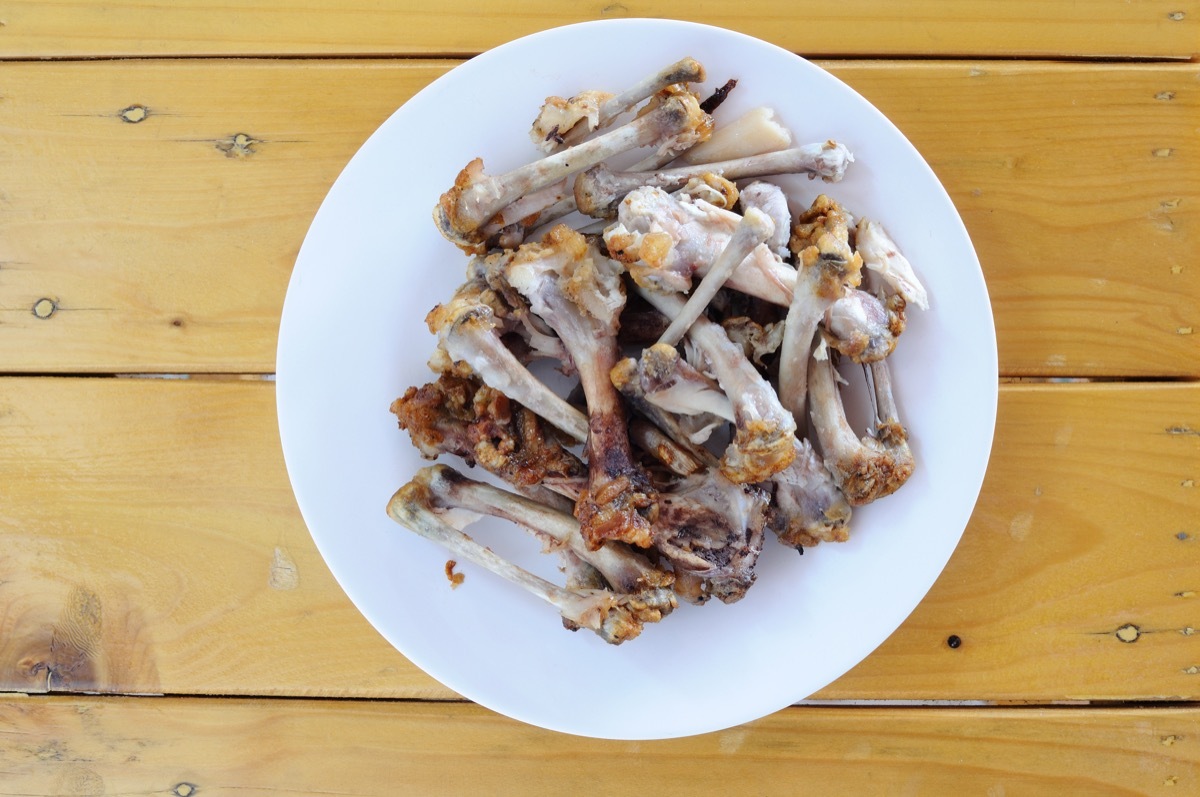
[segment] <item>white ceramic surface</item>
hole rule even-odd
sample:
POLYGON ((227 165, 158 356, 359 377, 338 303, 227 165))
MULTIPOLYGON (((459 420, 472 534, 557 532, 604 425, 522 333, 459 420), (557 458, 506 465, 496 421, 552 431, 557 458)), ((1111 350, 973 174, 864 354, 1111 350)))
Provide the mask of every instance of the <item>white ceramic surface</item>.
MULTIPOLYGON (((810 695, 849 670, 891 634, 932 586, 964 531, 983 479, 994 429, 997 394, 997 361, 993 322, 983 275, 961 220, 935 175, 901 133, 864 99, 826 72, 780 48, 730 31, 683 22, 629 19, 589 23, 546 31, 494 49, 457 67, 408 101, 361 148, 332 187, 303 244, 287 293, 279 337, 277 403, 286 464, 303 516, 324 558, 349 597, 381 634, 414 663, 468 699, 529 723, 581 735, 630 739, 664 738, 712 731, 759 718, 810 695), (760 103, 774 106, 802 143, 833 138, 849 146, 857 159, 841 184, 786 180, 797 207, 824 190, 857 214, 882 221, 914 264, 930 292, 931 311, 911 310, 909 327, 892 358, 899 404, 918 461, 917 473, 896 495, 856 511, 850 543, 815 547, 802 557, 769 539, 758 566, 758 582, 737 605, 685 606, 629 644, 611 648, 589 632, 567 633, 550 607, 468 563, 459 566, 466 583, 452 591, 444 574, 445 552, 392 523, 383 512, 390 495, 423 464, 387 408, 410 385, 431 381, 425 363, 436 342, 422 323, 426 312, 462 282, 466 258, 436 233, 430 210, 464 164, 479 154, 495 174, 536 157, 526 132, 544 97, 593 87, 614 91, 687 54, 706 64, 710 88, 736 76, 740 85, 718 112, 718 123, 760 103)), ((472 528, 474 536, 552 580, 559 576, 552 560, 521 532, 491 521, 472 528)))

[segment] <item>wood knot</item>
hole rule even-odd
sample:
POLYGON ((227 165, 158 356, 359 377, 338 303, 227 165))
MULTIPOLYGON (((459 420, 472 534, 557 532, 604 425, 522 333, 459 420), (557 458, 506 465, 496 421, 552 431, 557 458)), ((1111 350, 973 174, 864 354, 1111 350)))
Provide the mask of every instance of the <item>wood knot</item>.
POLYGON ((953 649, 957 649, 961 646, 962 642, 961 638, 957 635, 953 634, 947 638, 946 642, 947 646, 953 649))
POLYGON ((58 308, 58 304, 56 300, 44 297, 37 300, 33 305, 31 309, 34 316, 43 320, 48 319, 55 314, 58 308))
POLYGON ((229 138, 215 143, 216 148, 230 158, 246 158, 256 153, 254 146, 263 142, 243 133, 237 133, 229 138))
POLYGON ((125 123, 136 124, 142 122, 150 115, 149 109, 142 105, 134 104, 123 109, 117 114, 125 123))
POLYGON ((1140 638, 1140 629, 1135 625, 1131 624, 1127 624, 1117 629, 1114 633, 1117 639, 1124 643, 1134 643, 1140 638))
POLYGON ((171 794, 177 797, 191 797, 197 793, 199 789, 196 785, 189 782, 182 782, 177 784, 172 790, 171 794))

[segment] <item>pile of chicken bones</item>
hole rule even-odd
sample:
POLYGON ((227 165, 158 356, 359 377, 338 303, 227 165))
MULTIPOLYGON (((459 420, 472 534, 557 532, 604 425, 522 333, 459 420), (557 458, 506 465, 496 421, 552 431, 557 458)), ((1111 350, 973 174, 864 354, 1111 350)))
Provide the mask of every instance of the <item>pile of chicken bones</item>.
POLYGON ((588 628, 613 645, 634 637, 684 602, 738 601, 752 584, 767 531, 794 550, 847 539, 852 508, 891 494, 908 479, 915 464, 894 401, 888 363, 910 304, 927 309, 926 291, 884 228, 821 194, 793 220, 784 190, 764 177, 798 173, 836 184, 854 160, 848 148, 833 140, 798 146, 771 108, 759 107, 718 128, 711 114, 737 84, 733 79, 704 98, 697 91, 706 78, 702 64, 688 57, 616 94, 593 90, 545 100, 529 135, 545 156, 504 174, 489 175, 478 158, 467 164, 433 209, 438 230, 468 256, 466 281, 425 319, 438 342, 430 363, 437 381, 407 390, 390 408, 424 458, 453 455, 498 477, 505 490, 440 464, 424 468, 389 501, 388 513, 395 521, 555 605, 567 629, 588 628), (463 531, 485 514, 525 528, 559 557, 566 584, 556 585, 502 558, 463 531), (838 360, 862 365, 874 416, 863 436, 850 428, 839 388, 838 360), (578 384, 565 398, 535 375, 538 360, 548 360, 578 384))

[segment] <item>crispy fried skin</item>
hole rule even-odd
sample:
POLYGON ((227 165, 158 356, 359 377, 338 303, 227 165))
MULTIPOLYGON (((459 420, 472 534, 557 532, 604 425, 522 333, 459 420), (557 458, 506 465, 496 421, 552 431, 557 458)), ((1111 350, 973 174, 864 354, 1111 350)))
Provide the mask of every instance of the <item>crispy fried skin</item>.
POLYGON ((586 474, 584 464, 564 447, 565 440, 555 429, 543 424, 535 414, 472 377, 442 374, 436 382, 411 388, 391 405, 391 411, 397 416, 400 428, 408 431, 414 444, 425 458, 434 459, 443 452, 458 455, 471 465, 477 464, 519 488, 529 488, 553 478, 580 478, 586 474))
POLYGON ((767 519, 769 495, 761 486, 733 484, 714 470, 687 478, 661 494, 659 515, 654 525, 656 547, 671 564, 676 574, 677 593, 688 602, 702 603, 712 596, 724 602, 733 603, 740 599, 755 580, 755 566, 763 546, 763 533, 767 519))
POLYGON ((721 472, 734 483, 743 484, 767 481, 773 475, 789 466, 795 457, 792 441, 796 428, 779 423, 774 419, 752 419, 736 425, 733 444, 727 448, 721 464, 721 472))
POLYGON ((589 418, 589 439, 587 444, 589 476, 588 485, 576 501, 575 514, 580 523, 585 541, 593 551, 608 540, 617 540, 645 548, 652 545, 651 524, 657 509, 657 494, 646 473, 633 456, 627 434, 628 420, 623 406, 618 401, 609 413, 589 418))
POLYGON ((896 415, 896 410, 890 389, 890 376, 885 360, 870 364, 877 414, 874 433, 859 438, 847 422, 836 380, 836 373, 831 360, 818 361, 814 359, 810 364, 809 380, 812 387, 810 414, 822 451, 825 462, 851 506, 860 506, 893 493, 911 476, 914 468, 914 457, 907 443, 907 436, 896 415))
POLYGON ((851 287, 857 287, 861 280, 862 257, 850 249, 849 232, 852 220, 840 204, 823 194, 817 197, 809 208, 798 217, 794 225, 789 245, 801 268, 813 268, 819 263, 823 266, 821 280, 815 285, 817 295, 833 300, 843 293, 847 284, 851 287))
POLYGON ((914 469, 913 460, 887 456, 873 456, 869 455, 887 448, 869 437, 865 439, 863 451, 844 461, 837 462, 838 473, 844 481, 843 488, 851 505, 860 506, 893 493, 908 480, 914 469))

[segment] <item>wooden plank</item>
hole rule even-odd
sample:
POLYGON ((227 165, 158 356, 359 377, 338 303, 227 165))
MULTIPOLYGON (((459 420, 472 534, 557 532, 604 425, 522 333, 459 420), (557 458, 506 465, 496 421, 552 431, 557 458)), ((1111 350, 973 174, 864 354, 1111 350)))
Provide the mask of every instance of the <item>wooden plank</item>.
MULTIPOLYGON (((4 378, 0 391, 0 691, 95 691, 375 697, 454 697, 385 644, 351 606, 327 571, 295 510, 278 446, 270 382, 106 379, 4 378)), ((909 620, 862 664, 816 696, 828 699, 880 698, 1025 700, 1197 698, 1200 694, 1200 524, 1200 384, 1004 386, 995 449, 977 510, 947 569, 909 620)))
POLYGON ((696 737, 652 742, 624 742, 581 738, 528 727, 467 704, 163 698, 25 698, 0 705, 5 794, 148 794, 261 793, 562 795, 578 793, 729 794, 734 783, 738 794, 892 794, 1067 795, 1194 794, 1200 786, 1200 712, 1196 709, 953 709, 797 707, 740 727, 696 737))
POLYGON ((1013 375, 1151 376, 1200 374, 1200 195, 1200 148, 1196 148, 1196 118, 1200 118, 1199 67, 1141 69, 1109 65, 1072 66, 986 63, 967 65, 907 64, 903 82, 891 79, 875 64, 839 64, 833 70, 890 116, 924 155, 948 189, 967 226, 984 269, 995 313, 1002 372, 1013 375))
POLYGON ((360 63, 148 63, 114 64, 21 64, 0 66, 7 83, 0 109, 0 165, 7 177, 0 191, 0 328, 6 354, 0 371, 273 371, 276 331, 290 272, 308 226, 327 190, 359 145, 399 105, 449 65, 360 63))
POLYGON ((95 379, 0 381, 0 422, 6 442, 0 470, 0 653, 2 690, 78 690, 209 693, 220 692, 389 695, 420 697, 453 695, 395 654, 348 602, 321 560, 294 503, 280 449, 269 382, 198 382, 95 379))
POLYGON ((1085 5, 1065 0, 1014 0, 1001 4, 982 4, 968 0, 853 0, 833 5, 812 0, 767 0, 750 4, 697 4, 671 0, 566 6, 546 0, 527 0, 518 8, 458 0, 432 5, 411 1, 395 3, 265 0, 232 8, 200 0, 123 0, 113 3, 16 1, 6 4, 0 35, 0 57, 154 55, 410 55, 471 54, 546 28, 587 20, 626 17, 677 18, 721 26, 754 35, 797 52, 831 55, 1141 56, 1186 58, 1195 53, 1200 5, 1194 0, 1093 0, 1085 5))
MULTIPOLYGON (((454 62, 304 61, 230 61, 27 63, 0 65, 5 89, 0 111, 0 350, 0 372, 272 371, 279 314, 292 264, 313 213, 346 160, 392 110, 454 62)), ((1200 104, 1198 65, 832 62, 825 65, 881 106, 924 152, 962 211, 987 273, 997 320, 1002 370, 1005 374, 1200 376, 1200 285, 1196 227, 1200 212, 1200 149, 1194 145, 1194 123, 1200 104)))
POLYGON ((829 698, 981 696, 997 700, 1023 700, 1033 696, 1069 699, 1194 698, 1199 694, 1200 646, 1195 635, 1200 616, 1200 385, 1009 386, 1002 389, 995 444, 984 487, 964 537, 940 579, 903 626, 870 657, 824 692, 829 698), (958 648, 947 644, 951 634, 960 637, 958 648))

